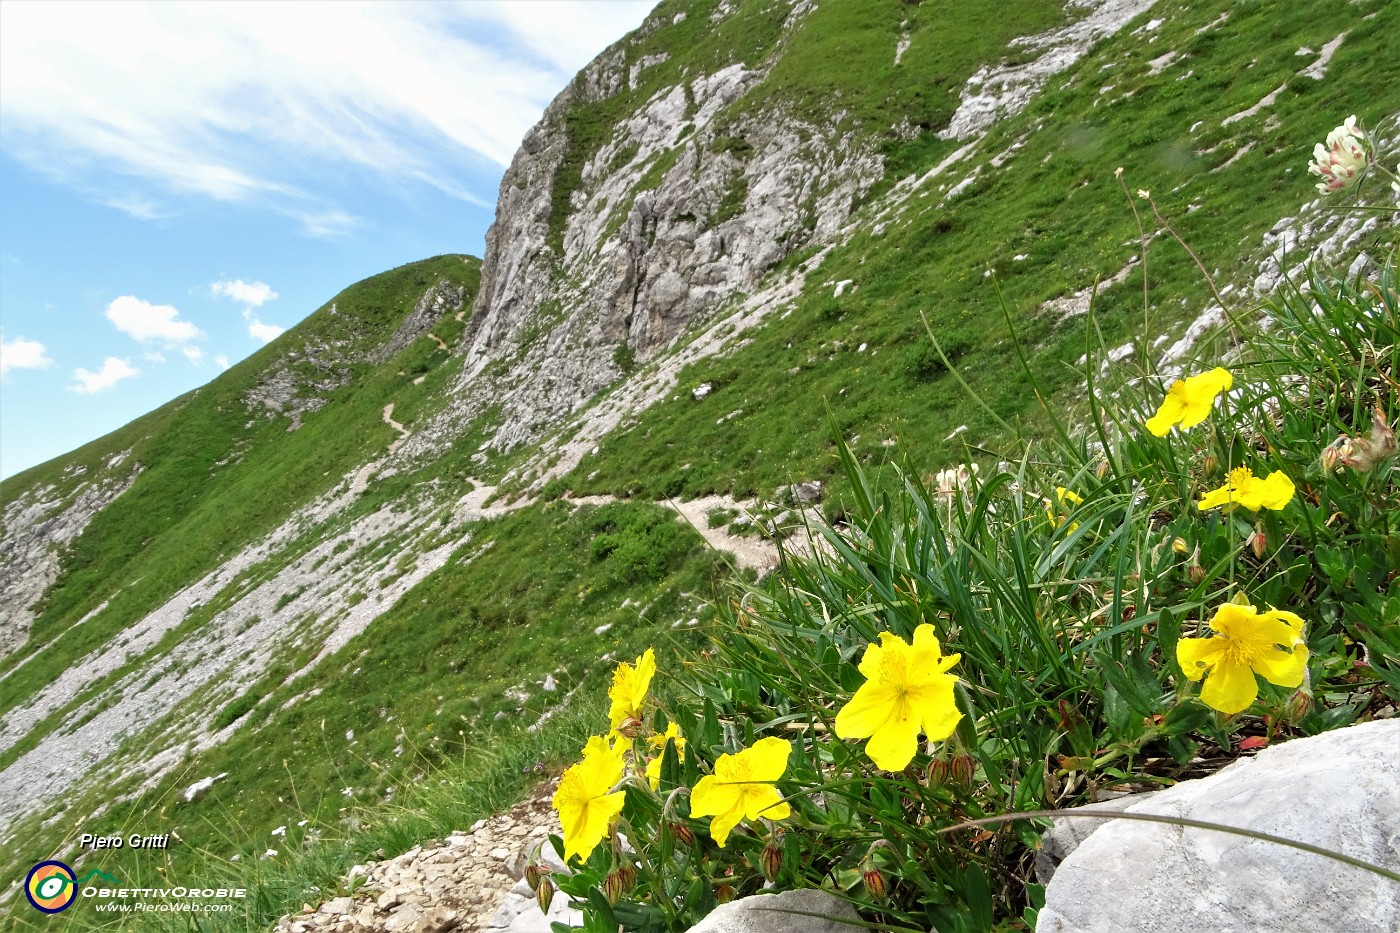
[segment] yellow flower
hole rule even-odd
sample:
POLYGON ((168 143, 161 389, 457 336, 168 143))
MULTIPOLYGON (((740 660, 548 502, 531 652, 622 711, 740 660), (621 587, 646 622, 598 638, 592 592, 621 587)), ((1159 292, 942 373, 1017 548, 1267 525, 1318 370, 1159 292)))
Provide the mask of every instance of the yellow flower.
MULTIPOLYGON (((1064 487, 1056 487, 1056 496, 1060 509, 1064 511, 1072 511, 1074 506, 1082 503, 1083 499, 1077 493, 1064 487)), ((1064 524, 1066 520, 1065 516, 1057 513, 1057 509, 1046 500, 1047 515, 1052 523, 1057 527, 1064 524)), ((1079 527, 1078 523, 1071 523, 1069 529, 1071 533, 1079 527)))
POLYGON ((649 747, 657 752, 656 756, 649 760, 646 769, 646 774, 653 790, 658 790, 664 750, 668 740, 674 742, 679 760, 683 761, 686 741, 679 733, 678 728, 675 723, 669 723, 665 732, 652 735, 647 740, 649 747))
POLYGON ((1209 638, 1181 638, 1177 643, 1176 656, 1185 676, 1194 682, 1206 677, 1200 699, 1211 707, 1227 714, 1242 712, 1253 703, 1259 693, 1255 673, 1278 686, 1296 688, 1302 684, 1309 652, 1302 640, 1303 620, 1294 613, 1278 610, 1258 613, 1253 606, 1225 602, 1209 623, 1217 635, 1209 638))
POLYGON ((623 806, 624 792, 609 792, 623 778, 624 764, 623 748, 602 737, 591 737, 583 753, 583 760, 565 770, 553 799, 553 807, 558 811, 564 838, 566 862, 577 856, 585 859, 608 834, 623 806))
POLYGON ((716 761, 714 774, 700 778, 691 795, 691 816, 713 816, 710 832, 716 843, 723 849, 730 831, 743 819, 753 820, 760 817, 772 820, 784 819, 790 815, 790 808, 772 782, 780 778, 786 769, 791 750, 791 742, 773 736, 759 740, 751 747, 735 754, 724 754, 716 761))
POLYGON ((1209 416, 1217 396, 1232 386, 1232 377, 1228 371, 1218 367, 1211 371, 1174 382, 1169 388, 1166 396, 1156 415, 1145 422, 1145 426, 1156 436, 1166 436, 1173 425, 1179 423, 1183 430, 1193 427, 1209 416))
POLYGON ((907 766, 917 750, 917 735, 921 730, 933 742, 949 736, 962 716, 953 698, 957 676, 946 673, 961 658, 958 653, 943 658, 932 625, 924 623, 915 630, 912 646, 891 632, 880 633, 881 644, 869 644, 859 666, 867 680, 837 715, 834 729, 839 738, 870 738, 865 750, 877 767, 887 771, 899 771, 907 766))
POLYGON ((1295 485, 1283 471, 1276 471, 1264 478, 1255 478, 1249 467, 1239 467, 1230 472, 1224 485, 1205 494, 1198 503, 1198 509, 1202 511, 1235 503, 1256 512, 1263 508, 1282 510, 1295 494, 1295 485))
POLYGON ((620 663, 615 671, 609 697, 611 701, 610 714, 610 728, 617 731, 627 719, 641 719, 641 709, 645 701, 656 668, 654 650, 649 648, 637 659, 635 668, 627 662, 620 663))

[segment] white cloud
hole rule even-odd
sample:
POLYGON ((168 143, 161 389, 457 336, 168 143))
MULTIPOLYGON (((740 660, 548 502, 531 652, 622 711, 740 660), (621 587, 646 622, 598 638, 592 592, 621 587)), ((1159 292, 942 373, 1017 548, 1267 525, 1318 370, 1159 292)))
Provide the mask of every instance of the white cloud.
POLYGON ((143 352, 143 359, 147 362, 153 364, 162 364, 167 361, 163 353, 152 351, 143 352))
POLYGON ((133 296, 120 296, 108 305, 106 316, 119 330, 141 343, 159 341, 172 346, 180 346, 203 337, 203 333, 191 322, 179 320, 179 311, 171 305, 155 305, 133 296))
POLYGON ((249 283, 239 279, 231 280, 225 279, 211 284, 211 293, 216 296, 224 296, 251 307, 260 307, 279 296, 267 284, 260 281, 249 283))
POLYGON ((47 354, 47 349, 42 343, 21 337, 8 341, 0 334, 0 378, 4 378, 13 370, 46 368, 53 365, 53 361, 47 354))
POLYGON ((80 367, 73 373, 76 383, 69 388, 81 394, 93 394, 109 389, 121 380, 139 375, 140 370, 131 366, 129 361, 108 356, 104 361, 101 369, 96 374, 80 367))
POLYGON ((524 133, 578 68, 642 19, 652 2, 464 2, 365 4, 211 2, 200 3, 6 3, 4 29, 0 31, 0 113, 6 128, 4 148, 30 166, 138 217, 162 217, 172 197, 259 202, 300 221, 313 235, 333 235, 358 222, 324 190, 326 177, 360 173, 432 186, 449 196, 488 206, 495 192, 464 187, 465 168, 507 164, 524 133))
POLYGON ((221 371, 227 371, 231 365, 228 356, 223 354, 219 354, 214 357, 215 364, 220 367, 221 371))
POLYGON ((251 336, 265 344, 270 342, 285 332, 285 329, 279 326, 264 323, 254 317, 249 320, 248 331, 251 336))
POLYGON ((204 356, 204 352, 201 348, 193 346, 185 346, 180 348, 180 352, 188 359, 190 363, 197 365, 201 362, 204 356))

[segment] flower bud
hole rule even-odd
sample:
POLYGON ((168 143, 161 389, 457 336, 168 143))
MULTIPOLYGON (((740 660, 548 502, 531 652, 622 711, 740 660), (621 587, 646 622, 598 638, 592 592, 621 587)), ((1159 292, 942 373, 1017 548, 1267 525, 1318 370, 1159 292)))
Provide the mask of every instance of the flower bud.
POLYGON ((532 863, 525 868, 524 876, 526 883, 533 889, 538 889, 540 881, 548 877, 551 873, 550 869, 538 863, 532 863))
POLYGON ((1108 473, 1111 467, 1110 463, 1107 459, 1103 459, 1097 464, 1095 472, 1098 479, 1102 480, 1108 473))
POLYGON ((775 882, 780 873, 782 866, 782 852, 775 843, 770 842, 763 848, 760 858, 760 862, 762 873, 766 881, 775 882))
POLYGON ((689 846, 694 843, 694 834, 683 822, 672 822, 667 824, 669 831, 675 840, 681 844, 689 846))
POLYGON ((617 730, 620 734, 629 739, 635 739, 645 731, 645 727, 641 720, 635 717, 628 717, 622 721, 617 730))
POLYGON ((1262 560, 1267 552, 1268 545, 1265 533, 1261 529, 1258 529, 1251 535, 1250 542, 1251 549, 1257 559, 1262 560))
POLYGON ((1287 717, 1290 722, 1297 723, 1307 716, 1314 706, 1314 698, 1310 691, 1305 688, 1297 691, 1290 697, 1287 703, 1287 717))
POLYGON ((964 752, 954 756, 949 763, 949 780, 960 787, 970 788, 973 783, 975 765, 972 756, 964 752))
POLYGON ((1206 578, 1206 570, 1199 563, 1193 563, 1188 567, 1187 572, 1188 578, 1192 584, 1199 584, 1206 578))
POLYGON ((626 882, 621 870, 614 870, 607 875, 604 881, 603 892, 609 904, 615 906, 619 901, 626 888, 626 882))
POLYGON ((926 786, 933 791, 942 787, 947 783, 949 776, 949 762, 940 756, 932 759, 927 767, 925 778, 926 786))
POLYGON ((1172 541, 1172 550, 1178 554, 1184 555, 1189 552, 1189 544, 1183 537, 1175 537, 1172 541))
POLYGON ((1219 459, 1213 455, 1208 455, 1203 462, 1203 471, 1206 476, 1212 476, 1218 471, 1219 465, 1219 459))
POLYGON ((737 894, 736 890, 730 884, 720 884, 715 889, 715 896, 718 903, 723 904, 734 900, 737 894))
POLYGON ((542 913, 548 913, 549 907, 552 902, 555 891, 554 885, 548 877, 542 877, 535 888, 537 903, 542 913))
POLYGON ((886 879, 878 869, 871 865, 863 873, 863 879, 867 892, 874 898, 878 900, 884 899, 888 892, 886 879))

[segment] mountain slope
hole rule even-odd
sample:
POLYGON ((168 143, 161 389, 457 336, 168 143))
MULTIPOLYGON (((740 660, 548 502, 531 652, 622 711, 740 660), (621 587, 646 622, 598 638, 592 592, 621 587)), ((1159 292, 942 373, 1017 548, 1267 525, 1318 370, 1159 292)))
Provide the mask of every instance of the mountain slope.
MULTIPOLYGON (((61 825, 176 828, 190 843, 170 856, 176 867, 264 851, 274 828, 303 820, 339 833, 349 803, 379 802, 429 769, 507 741, 641 643, 699 620, 730 570, 654 499, 715 493, 767 499, 793 480, 826 479, 829 513, 843 508, 828 416, 868 463, 904 454, 931 470, 967 456, 994 462, 1016 435, 1045 430, 1037 396, 1068 410, 1083 397, 1085 348, 1100 344, 1117 364, 1092 375, 1117 380, 1174 372, 1220 313, 1194 261, 1149 214, 1158 208, 1202 258, 1221 291, 1271 288, 1313 254, 1349 258, 1394 238, 1377 214, 1321 215, 1302 201, 1308 148, 1351 111, 1377 124, 1377 92, 1400 82, 1389 39, 1400 31, 1395 5, 1085 0, 999 4, 995 17, 970 4, 850 0, 670 0, 578 75, 529 134, 506 175, 485 261, 444 255, 354 285, 282 338, 211 384, 71 454, 0 486, 0 651, 0 830, 11 851, 5 881, 73 841, 61 825), (925 320, 957 374, 930 348, 925 320), (202 797, 184 790, 219 777, 202 797)), ((153 868, 127 852, 102 863, 127 876, 153 868)))

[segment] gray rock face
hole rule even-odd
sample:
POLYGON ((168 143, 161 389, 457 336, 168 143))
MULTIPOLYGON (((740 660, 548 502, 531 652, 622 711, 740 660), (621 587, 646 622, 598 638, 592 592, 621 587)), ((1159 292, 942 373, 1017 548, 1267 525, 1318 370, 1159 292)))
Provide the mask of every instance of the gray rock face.
MULTIPOLYGON (((141 469, 140 465, 124 466, 125 453, 113 458, 105 471, 62 490, 53 485, 38 487, 19 496, 5 508, 0 536, 0 659, 25 642, 35 614, 30 608, 58 576, 64 547, 79 536, 94 515, 132 485, 141 469)), ((69 481, 83 474, 72 471, 69 481)))
POLYGON ((432 328, 447 315, 465 308, 466 289, 443 280, 427 290, 411 312, 400 325, 392 336, 377 350, 370 355, 373 362, 383 362, 421 337, 429 335, 432 328))
MULTIPOLYGON (((764 73, 737 62, 659 90, 619 124, 575 176, 560 169, 580 158, 567 131, 570 109, 624 91, 656 61, 642 60, 628 68, 622 44, 592 62, 554 102, 527 136, 501 183, 496 219, 487 236, 487 249, 454 410, 408 445, 405 455, 424 455, 448 440, 463 419, 500 405, 499 426, 489 446, 505 451, 535 439, 613 384, 624 372, 614 356, 621 347, 637 362, 646 362, 672 345, 690 327, 757 283, 764 273, 795 249, 831 238, 851 214, 857 198, 882 176, 882 159, 870 144, 769 108, 736 116, 728 109, 764 79, 764 73), (567 200, 555 192, 557 184, 573 186, 567 200)), ((795 7, 787 22, 794 29, 805 11, 795 7)), ((653 19, 642 30, 665 27, 653 19)))
POLYGON ((824 891, 807 889, 782 892, 775 895, 757 895, 738 899, 719 907, 690 929, 689 933, 849 933, 863 928, 855 925, 859 918, 852 904, 824 891))
MULTIPOLYGON (((1260 931, 1289 933, 1389 933, 1400 927, 1400 884, 1365 870, 1281 845, 1213 831, 1119 820, 1100 827, 1061 864, 1046 892, 1046 907, 1040 912, 1037 933, 1233 933, 1260 931)), ((1178 784, 1124 811, 1170 815, 1256 830, 1339 852, 1392 870, 1400 870, 1400 720, 1384 720, 1287 743, 1231 765, 1209 778, 1178 784)))

